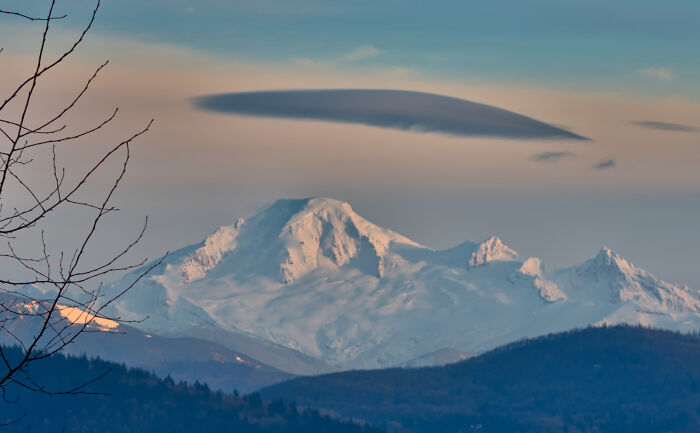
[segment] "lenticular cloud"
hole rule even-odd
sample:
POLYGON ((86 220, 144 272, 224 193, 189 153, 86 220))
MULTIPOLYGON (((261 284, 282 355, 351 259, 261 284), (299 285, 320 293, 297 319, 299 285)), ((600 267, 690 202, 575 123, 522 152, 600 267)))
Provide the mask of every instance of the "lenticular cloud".
POLYGON ((371 89, 331 89, 327 90, 299 90, 265 91, 217 94, 197 98, 193 101, 201 109, 243 115, 329 121, 361 124, 380 127, 421 132, 432 132, 460 136, 484 136, 523 139, 562 139, 587 140, 587 138, 520 114, 489 105, 441 95, 410 91, 371 89))

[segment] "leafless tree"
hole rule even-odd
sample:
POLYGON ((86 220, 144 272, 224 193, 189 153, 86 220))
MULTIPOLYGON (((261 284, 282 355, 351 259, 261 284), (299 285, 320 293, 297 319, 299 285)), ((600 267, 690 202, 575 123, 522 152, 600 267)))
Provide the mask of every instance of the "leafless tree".
MULTIPOLYGON (((43 393, 81 393, 83 383, 70 390, 49 390, 31 378, 30 364, 58 353, 83 333, 94 329, 106 320, 122 323, 118 317, 109 317, 110 306, 158 263, 139 273, 132 284, 112 294, 103 290, 103 281, 125 271, 144 266, 146 261, 129 262, 132 250, 140 243, 148 222, 147 218, 132 240, 96 261, 94 252, 97 234, 106 228, 104 218, 118 210, 113 203, 114 194, 124 179, 130 159, 130 144, 149 130, 152 120, 141 129, 109 144, 104 144, 97 132, 112 126, 119 109, 112 110, 100 121, 86 128, 76 130, 69 117, 108 62, 97 67, 75 94, 50 116, 42 117, 37 107, 38 84, 75 53, 92 27, 101 3, 97 0, 88 22, 65 49, 52 56, 48 54, 47 43, 53 23, 67 17, 55 14, 55 0, 47 1, 48 13, 37 17, 17 11, 0 10, 0 14, 14 18, 41 31, 41 42, 31 70, 0 101, 0 344, 0 378, 0 390, 4 396, 8 386, 12 385, 43 393), (85 232, 71 245, 51 243, 51 222, 57 214, 68 211, 85 232), (102 145, 100 155, 88 164, 74 157, 61 164, 62 146, 80 144, 90 139, 90 151, 102 145)), ((0 64, 3 55, 0 46, 0 64)))

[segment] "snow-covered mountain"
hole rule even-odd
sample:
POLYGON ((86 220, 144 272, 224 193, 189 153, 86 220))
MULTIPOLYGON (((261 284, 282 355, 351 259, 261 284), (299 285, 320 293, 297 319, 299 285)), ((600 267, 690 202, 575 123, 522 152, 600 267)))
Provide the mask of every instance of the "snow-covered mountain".
MULTIPOLYGON (((219 228, 200 244, 181 249, 167 257, 162 265, 125 295, 115 307, 125 319, 147 319, 137 325, 146 332, 168 336, 199 336, 226 345, 227 336, 243 335, 282 346, 341 369, 403 365, 435 353, 477 353, 517 339, 591 324, 627 322, 677 329, 700 329, 700 297, 697 291, 663 282, 604 247, 594 259, 566 269, 551 271, 537 258, 522 259, 496 236, 480 243, 466 242, 447 250, 433 250, 391 231, 377 226, 355 213, 349 204, 324 197, 299 200, 281 200, 250 219, 219 228)), ((284 365, 253 355, 259 360, 284 370, 284 365)), ((113 286, 114 290, 133 280, 133 274, 113 286)))

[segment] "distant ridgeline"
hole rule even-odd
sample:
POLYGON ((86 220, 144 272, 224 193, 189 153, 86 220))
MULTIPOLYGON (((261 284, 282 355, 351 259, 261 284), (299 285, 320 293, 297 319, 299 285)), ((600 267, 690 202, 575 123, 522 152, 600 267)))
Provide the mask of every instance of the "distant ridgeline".
MULTIPOLYGON (((164 433, 223 432, 250 433, 381 433, 381 430, 329 418, 314 410, 300 410, 293 404, 280 401, 263 402, 258 394, 251 394, 241 397, 211 391, 206 385, 177 383, 170 379, 161 380, 152 374, 136 369, 127 369, 124 365, 80 357, 56 356, 31 364, 32 379, 50 391, 67 391, 109 372, 97 382, 81 390, 88 393, 103 393, 103 395, 61 395, 51 396, 28 391, 16 385, 8 388, 4 400, 0 400, 0 432, 44 432, 119 433, 133 432, 164 433)), ((6 349, 10 356, 19 356, 19 350, 6 349)))
POLYGON ((241 397, 214 392, 202 384, 188 385, 113 363, 83 358, 57 356, 32 365, 34 380, 54 391, 68 390, 109 370, 106 376, 83 390, 107 395, 48 396, 29 392, 17 386, 8 389, 0 408, 0 424, 25 416, 18 422, 1 427, 4 432, 34 432, 147 432, 151 433, 230 432, 379 433, 371 424, 391 432, 414 433, 510 432, 530 433, 594 433, 655 432, 694 433, 700 431, 700 336, 628 326, 587 328, 513 343, 468 360, 443 367, 355 371, 295 379, 263 389, 260 393, 241 397), (324 413, 368 423, 362 425, 320 415, 324 413), (304 411, 281 399, 316 409, 304 411))
POLYGON ((474 358, 444 367, 355 371, 312 377, 304 377, 268 387, 260 391, 263 398, 293 399, 301 405, 332 410, 344 416, 360 418, 391 431, 431 433, 484 432, 567 432, 635 432, 700 432, 700 336, 628 326, 616 326, 585 329, 550 335, 507 345, 474 358))

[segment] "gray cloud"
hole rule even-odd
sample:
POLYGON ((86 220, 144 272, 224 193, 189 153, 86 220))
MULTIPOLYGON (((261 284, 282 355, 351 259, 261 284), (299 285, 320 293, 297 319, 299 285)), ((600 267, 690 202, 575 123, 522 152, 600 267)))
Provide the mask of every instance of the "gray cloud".
POLYGON ((560 139, 587 140, 587 138, 517 113, 487 105, 450 97, 420 92, 372 89, 368 90, 352 89, 336 89, 332 90, 290 90, 216 94, 195 98, 194 102, 200 109, 244 115, 318 120, 361 124, 394 129, 424 132, 433 132, 461 136, 486 136, 522 139, 560 139))
POLYGON ((653 121, 636 121, 632 123, 638 126, 651 129, 668 131, 689 132, 698 132, 699 130, 695 128, 688 126, 680 124, 667 122, 653 121))
POLYGON ((576 157, 575 153, 567 151, 551 151, 549 152, 545 152, 532 155, 530 158, 532 161, 541 162, 550 162, 554 163, 564 158, 571 157, 576 157))
POLYGON ((613 168, 617 166, 615 159, 610 158, 602 160, 593 166, 594 171, 595 170, 603 170, 613 168))

